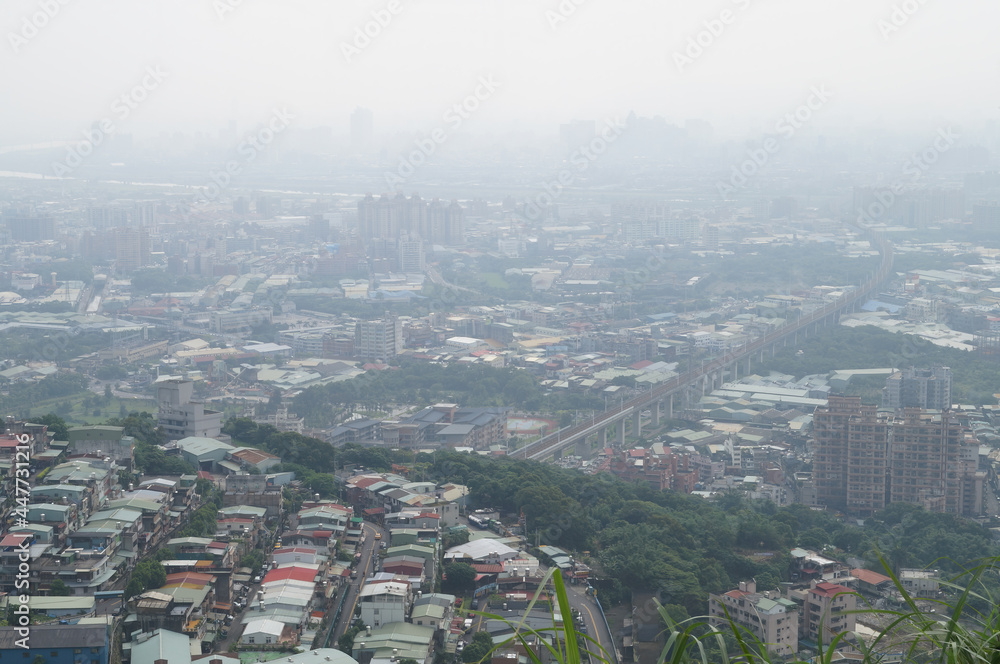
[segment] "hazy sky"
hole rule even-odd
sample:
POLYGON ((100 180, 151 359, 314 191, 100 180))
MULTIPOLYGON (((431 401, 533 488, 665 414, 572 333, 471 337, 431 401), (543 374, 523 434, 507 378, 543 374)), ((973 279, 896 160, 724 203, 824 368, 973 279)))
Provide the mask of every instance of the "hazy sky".
POLYGON ((373 109, 377 134, 398 129, 429 130, 442 124, 445 111, 474 92, 481 76, 499 83, 463 124, 470 131, 533 127, 550 133, 558 123, 577 118, 600 119, 635 111, 641 115, 660 115, 677 124, 694 117, 708 119, 723 136, 760 132, 806 101, 813 86, 824 86, 832 96, 814 114, 819 124, 846 127, 877 122, 891 128, 992 120, 999 114, 1000 4, 993 0, 614 0, 230 0, 4 0, 0 7, 0 74, 3 84, 1 145, 74 139, 93 122, 108 118, 122 131, 140 136, 164 130, 214 132, 235 118, 241 130, 269 119, 273 108, 287 108, 301 127, 328 125, 346 134, 351 110, 358 105, 373 109), (345 58, 343 44, 354 46, 355 30, 373 20, 372 11, 392 18, 367 45, 345 58), (121 98, 145 79, 147 85, 124 118, 121 98), (676 59, 699 34, 704 47, 679 68, 676 59), (147 67, 167 74, 160 83, 147 75, 147 67), (42 13, 45 4, 59 9, 50 19, 42 13))

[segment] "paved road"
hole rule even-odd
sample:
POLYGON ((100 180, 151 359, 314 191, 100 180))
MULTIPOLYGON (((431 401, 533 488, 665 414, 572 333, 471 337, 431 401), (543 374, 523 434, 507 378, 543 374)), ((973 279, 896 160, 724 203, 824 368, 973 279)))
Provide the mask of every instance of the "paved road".
POLYGON ((351 580, 346 590, 347 596, 344 606, 344 610, 329 642, 329 647, 335 647, 340 636, 343 635, 354 619, 354 614, 358 599, 358 594, 365 578, 370 575, 377 564, 372 564, 375 556, 376 546, 380 546, 383 541, 387 541, 387 535, 374 525, 364 522, 363 529, 365 541, 362 547, 362 557, 357 566, 358 578, 351 580), (382 532, 383 540, 379 541, 375 539, 375 534, 382 532))
MULTIPOLYGON (((567 594, 570 606, 581 614, 587 630, 587 635, 596 640, 607 653, 606 659, 617 663, 616 653, 612 635, 608 630, 594 599, 586 594, 586 585, 567 585, 567 594)), ((594 651, 595 645, 589 642, 584 643, 589 650, 594 651)))

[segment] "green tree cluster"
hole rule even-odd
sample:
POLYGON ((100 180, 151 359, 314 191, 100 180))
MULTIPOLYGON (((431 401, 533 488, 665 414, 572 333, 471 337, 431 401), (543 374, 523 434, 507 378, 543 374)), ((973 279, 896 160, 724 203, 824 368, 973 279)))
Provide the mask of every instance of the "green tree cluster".
POLYGON ((312 426, 330 426, 338 414, 361 407, 372 409, 383 403, 425 404, 458 399, 466 406, 500 406, 546 412, 604 409, 604 400, 598 397, 581 393, 545 394, 538 381, 526 371, 515 368, 497 369, 479 365, 438 365, 412 360, 403 360, 397 369, 366 373, 354 379, 308 388, 293 399, 293 409, 312 426))
POLYGON ((470 564, 463 562, 452 562, 446 564, 443 569, 443 574, 442 591, 448 593, 461 597, 471 593, 475 590, 475 585, 476 571, 470 564))
POLYGON ((149 412, 133 412, 122 418, 112 418, 106 421, 107 425, 123 427, 125 435, 135 438, 135 460, 137 468, 147 475, 162 475, 173 476, 196 473, 196 469, 180 457, 168 455, 159 447, 167 442, 164 433, 157 426, 157 422, 149 412))
POLYGON ((798 545, 844 560, 850 557, 863 559, 869 569, 884 571, 880 559, 898 548, 901 565, 919 567, 934 566, 955 574, 969 558, 999 554, 987 528, 953 515, 935 514, 910 505, 892 505, 861 526, 799 504, 780 508, 768 501, 752 501, 735 491, 714 502, 673 492, 654 491, 648 485, 627 483, 606 475, 583 475, 576 471, 512 459, 438 452, 434 455, 418 455, 417 464, 428 464, 428 473, 438 481, 454 481, 470 486, 473 507, 494 507, 507 514, 524 514, 529 542, 556 545, 578 552, 591 551, 591 561, 604 577, 613 579, 611 595, 625 600, 629 589, 655 593, 661 603, 679 606, 690 615, 705 615, 707 594, 727 590, 741 580, 757 578, 762 587, 774 587, 788 576, 789 551, 798 545))
POLYGON ((154 559, 147 559, 140 562, 132 572, 128 585, 126 586, 125 595, 126 599, 142 593, 148 590, 161 587, 166 581, 166 571, 162 564, 158 561, 154 559))

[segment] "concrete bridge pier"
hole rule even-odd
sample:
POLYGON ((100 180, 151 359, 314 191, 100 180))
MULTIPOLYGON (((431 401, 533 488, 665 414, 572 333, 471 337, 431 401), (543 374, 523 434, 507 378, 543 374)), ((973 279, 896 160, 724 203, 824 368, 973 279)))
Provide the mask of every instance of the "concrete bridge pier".
POLYGON ((598 432, 598 445, 602 448, 607 447, 608 439, 608 428, 603 426, 598 432))
POLYGON ((619 447, 623 448, 625 443, 625 419, 623 418, 617 421, 617 432, 616 441, 619 447))
POLYGON ((632 417, 632 429, 631 434, 637 439, 641 437, 642 426, 641 409, 637 408, 634 413, 632 417))
POLYGON ((660 426, 661 411, 662 401, 659 400, 651 404, 651 423, 652 427, 657 428, 660 426))

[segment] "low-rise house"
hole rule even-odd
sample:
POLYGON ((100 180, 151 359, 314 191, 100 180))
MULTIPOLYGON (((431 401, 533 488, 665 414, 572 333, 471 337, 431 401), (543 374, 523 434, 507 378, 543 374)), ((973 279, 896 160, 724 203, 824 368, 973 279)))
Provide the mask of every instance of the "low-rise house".
POLYGON ((799 607, 791 600, 756 592, 756 585, 754 581, 740 582, 739 588, 717 595, 713 594, 709 596, 709 622, 714 626, 725 626, 731 621, 750 632, 763 643, 767 644, 768 652, 779 655, 789 655, 797 652, 799 635, 799 607))
POLYGON ((435 629, 428 626, 420 626, 403 622, 384 623, 380 626, 371 625, 371 630, 366 630, 356 636, 352 653, 353 658, 358 661, 401 659, 408 658, 416 660, 420 664, 428 664, 432 659, 435 629))
POLYGON ((876 596, 883 596, 890 592, 894 587, 892 580, 890 577, 868 570, 861 568, 856 568, 851 570, 851 575, 858 580, 858 590, 863 593, 876 596))
POLYGON ((902 586, 911 596, 922 597, 935 597, 939 591, 940 583, 940 571, 931 569, 900 569, 899 579, 902 586))
POLYGON ((118 465, 129 472, 133 470, 135 441, 132 437, 124 435, 124 427, 101 425, 72 427, 68 429, 68 451, 71 456, 82 455, 93 455, 98 458, 108 457, 118 465))
POLYGON ((294 627, 275 620, 264 618, 258 618, 247 623, 240 638, 240 643, 244 645, 274 645, 283 644, 294 645, 298 643, 298 632, 294 627))
POLYGON ((397 622, 403 622, 408 618, 413 598, 409 583, 398 581, 385 581, 383 582, 367 582, 362 588, 358 596, 358 605, 360 609, 360 618, 366 624, 375 627, 397 622))
POLYGON ((113 488, 117 486, 118 479, 117 468, 112 461, 101 458, 78 457, 52 467, 43 480, 46 485, 70 485, 84 487, 90 490, 93 501, 91 512, 103 506, 110 496, 113 488))
POLYGON ((17 659, 32 663, 37 658, 55 664, 85 662, 97 662, 102 664, 109 661, 111 645, 110 633, 107 625, 99 624, 80 624, 74 625, 47 624, 31 626, 30 638, 25 638, 17 627, 0 627, 0 650, 6 658, 17 654, 17 659))
POLYGON ((227 460, 237 464, 242 472, 250 472, 252 468, 262 474, 266 474, 269 469, 281 463, 281 459, 276 456, 256 449, 243 447, 234 450, 228 454, 227 460))

